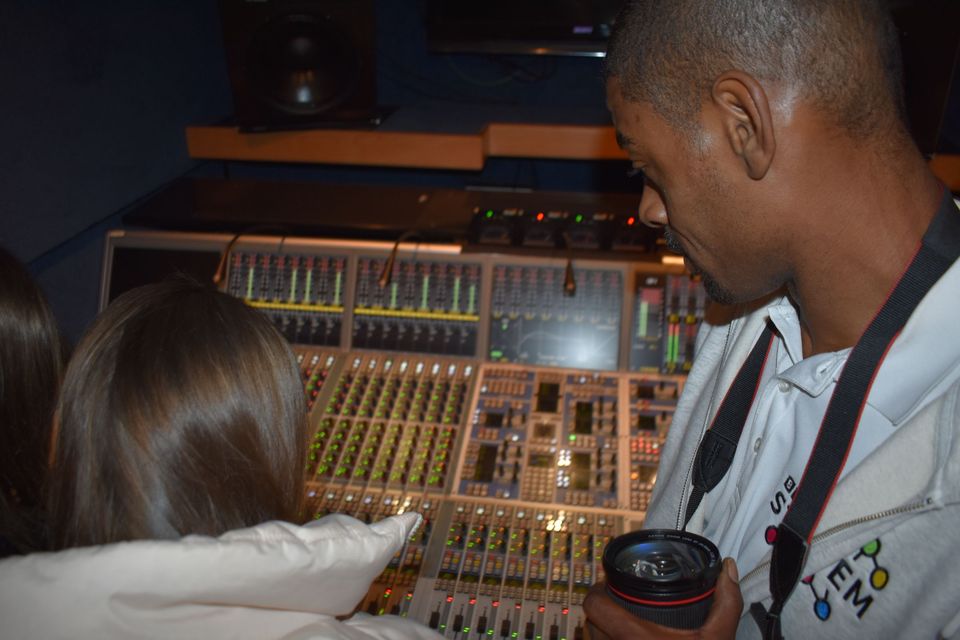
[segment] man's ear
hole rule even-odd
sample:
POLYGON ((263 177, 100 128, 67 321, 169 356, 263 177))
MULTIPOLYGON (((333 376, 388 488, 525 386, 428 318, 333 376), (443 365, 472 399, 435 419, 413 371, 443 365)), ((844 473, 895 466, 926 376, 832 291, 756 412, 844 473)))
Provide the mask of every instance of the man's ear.
POLYGON ((765 92, 759 82, 752 76, 743 72, 734 70, 723 73, 716 79, 712 88, 711 96, 714 106, 718 109, 727 140, 735 154, 742 160, 750 178, 760 180, 765 176, 771 165, 775 154, 776 142, 773 129, 770 105, 765 92))

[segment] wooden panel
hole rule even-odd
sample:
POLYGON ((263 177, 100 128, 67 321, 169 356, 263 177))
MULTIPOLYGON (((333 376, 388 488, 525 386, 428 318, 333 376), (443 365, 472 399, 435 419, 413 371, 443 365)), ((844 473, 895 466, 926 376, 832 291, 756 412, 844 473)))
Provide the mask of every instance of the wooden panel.
MULTIPOLYGON (((481 170, 487 157, 510 157, 581 160, 626 160, 626 155, 616 144, 614 129, 608 126, 558 125, 490 123, 482 135, 351 130, 314 130, 245 134, 232 127, 214 126, 192 126, 187 128, 188 152, 194 158, 270 162, 286 162, 465 170, 481 170)), ((936 155, 930 162, 931 170, 954 192, 960 191, 960 155, 936 155)))
POLYGON ((960 192, 960 155, 935 155, 930 162, 931 171, 953 192, 960 192))
POLYGON ((476 135, 433 134, 353 130, 308 130, 262 133, 241 133, 234 127, 210 126, 193 126, 187 128, 188 153, 194 158, 251 161, 386 166, 472 170, 481 170, 484 164, 483 139, 476 135))
POLYGON ((587 160, 626 159, 626 154, 617 146, 613 126, 549 125, 492 123, 487 128, 485 134, 487 156, 587 160))

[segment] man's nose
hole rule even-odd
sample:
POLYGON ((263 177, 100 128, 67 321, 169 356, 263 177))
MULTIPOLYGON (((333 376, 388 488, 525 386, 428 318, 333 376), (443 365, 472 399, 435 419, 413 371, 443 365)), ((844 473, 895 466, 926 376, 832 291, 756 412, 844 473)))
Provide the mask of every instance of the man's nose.
POLYGON ((648 226, 655 228, 660 228, 668 225, 668 218, 665 206, 659 193, 654 189, 647 185, 643 191, 640 203, 638 209, 638 215, 641 221, 648 226))

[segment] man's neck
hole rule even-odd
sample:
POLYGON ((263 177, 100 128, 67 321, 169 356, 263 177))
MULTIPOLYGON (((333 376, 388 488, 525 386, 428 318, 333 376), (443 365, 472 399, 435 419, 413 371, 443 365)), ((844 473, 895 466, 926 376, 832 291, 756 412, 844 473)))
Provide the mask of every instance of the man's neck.
POLYGON ((940 185, 924 164, 902 167, 902 172, 876 171, 877 167, 851 165, 848 158, 845 170, 835 172, 818 192, 830 200, 810 204, 820 209, 810 212, 813 232, 801 245, 797 270, 788 286, 792 297, 799 307, 805 356, 853 347, 884 303, 916 253, 923 235, 937 209, 942 193, 940 185))

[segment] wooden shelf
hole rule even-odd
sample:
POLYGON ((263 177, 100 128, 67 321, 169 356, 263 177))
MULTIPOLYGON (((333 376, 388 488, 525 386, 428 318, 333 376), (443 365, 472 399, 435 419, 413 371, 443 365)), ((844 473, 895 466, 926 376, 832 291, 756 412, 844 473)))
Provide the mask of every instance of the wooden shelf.
POLYGON ((613 128, 601 126, 495 123, 487 126, 479 134, 426 133, 371 130, 312 130, 260 133, 241 133, 236 127, 218 126, 190 126, 186 132, 189 155, 193 158, 251 161, 335 164, 461 170, 481 170, 489 157, 512 157, 587 160, 625 160, 624 153, 617 147, 613 128))
POLYGON ((585 160, 626 160, 626 155, 617 145, 613 126, 548 125, 492 123, 484 130, 485 150, 488 157, 510 157, 585 160))
MULTIPOLYGON (((186 131, 189 155, 193 158, 264 162, 308 163, 480 171, 489 157, 586 160, 626 160, 624 152, 617 147, 613 127, 597 125, 490 123, 477 133, 425 132, 406 132, 383 130, 320 129, 263 133, 242 133, 234 126, 189 126, 186 131)), ((960 191, 960 155, 937 155, 930 162, 931 170, 954 192, 960 191)))
POLYGON ((242 133, 235 127, 213 126, 193 126, 187 128, 188 152, 192 158, 249 161, 334 164, 401 167, 435 169, 481 170, 485 162, 483 137, 469 135, 420 133, 357 130, 313 130, 260 133, 242 133))

